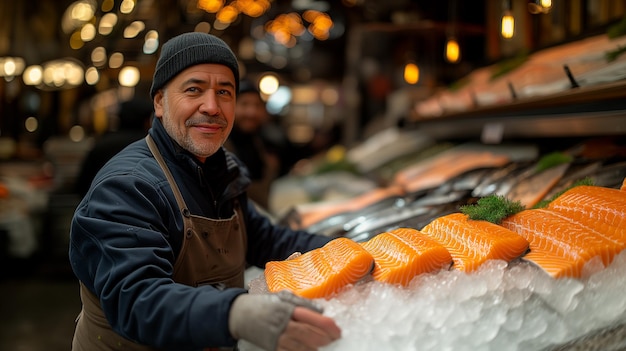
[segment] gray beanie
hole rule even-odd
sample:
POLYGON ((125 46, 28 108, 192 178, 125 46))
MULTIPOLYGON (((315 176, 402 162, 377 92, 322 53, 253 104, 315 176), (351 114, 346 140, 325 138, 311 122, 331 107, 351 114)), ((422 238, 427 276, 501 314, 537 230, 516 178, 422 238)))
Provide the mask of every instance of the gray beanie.
POLYGON ((150 91, 150 96, 154 99, 156 92, 164 86, 179 73, 189 67, 194 65, 206 63, 212 63, 225 65, 233 71, 237 91, 239 87, 239 68, 237 59, 233 52, 223 40, 210 34, 198 32, 189 32, 174 37, 168 41, 162 46, 161 53, 156 66, 150 91))

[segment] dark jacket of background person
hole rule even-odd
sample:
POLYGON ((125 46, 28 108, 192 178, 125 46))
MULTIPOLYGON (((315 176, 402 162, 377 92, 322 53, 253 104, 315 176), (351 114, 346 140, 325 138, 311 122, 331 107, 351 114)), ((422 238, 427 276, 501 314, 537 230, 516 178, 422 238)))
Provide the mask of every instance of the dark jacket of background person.
POLYGON ((262 136, 263 129, 268 123, 270 118, 259 91, 250 80, 241 80, 235 113, 235 121, 229 137, 224 146, 233 153, 245 164, 249 171, 251 182, 248 192, 248 197, 263 208, 268 209, 271 184, 279 175, 280 169, 280 161, 277 154, 271 151, 262 136))
POLYGON ((129 144, 146 136, 153 110, 152 103, 149 99, 144 99, 137 98, 120 103, 118 115, 119 121, 119 130, 108 132, 99 137, 95 142, 93 147, 85 156, 82 162, 75 184, 75 190, 80 196, 84 196, 97 172, 111 158, 129 144))
MULTIPOLYGON (((227 323, 230 305, 238 295, 246 293, 246 289, 230 288, 222 291, 212 286, 189 286, 173 283, 170 277, 184 236, 182 216, 166 177, 149 150, 146 141, 142 139, 130 145, 103 167, 94 180, 93 185, 77 208, 73 221, 70 248, 70 261, 76 275, 89 291, 97 294, 113 328, 123 335, 137 336, 139 330, 150 332, 141 336, 144 343, 148 340, 159 347, 176 344, 179 349, 199 349, 206 345, 232 345, 236 342, 229 335, 227 323)), ((167 134, 159 119, 154 119, 149 133, 154 139, 178 185, 192 215, 213 218, 230 218, 236 200, 242 205, 247 234, 247 247, 246 262, 262 268, 267 261, 284 259, 293 252, 302 252, 322 246, 329 238, 296 231, 272 225, 268 218, 258 213, 245 194, 249 179, 246 169, 237 158, 223 148, 202 163, 187 151, 180 148, 167 134)))

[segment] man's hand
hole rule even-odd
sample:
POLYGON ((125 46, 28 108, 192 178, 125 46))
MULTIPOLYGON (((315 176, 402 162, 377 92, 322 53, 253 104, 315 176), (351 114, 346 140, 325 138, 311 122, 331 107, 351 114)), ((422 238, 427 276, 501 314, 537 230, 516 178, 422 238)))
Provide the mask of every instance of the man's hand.
POLYGON ((288 291, 283 291, 273 294, 244 294, 237 297, 233 303, 229 316, 229 329, 234 338, 246 340, 268 351, 281 350, 316 350, 320 347, 327 345, 340 337, 341 332, 339 328, 331 318, 322 315, 322 309, 310 300, 298 297, 288 291))
POLYGON ((303 307, 295 307, 293 313, 292 318, 287 325, 284 332, 279 336, 277 350, 283 351, 284 350, 316 350, 320 347, 326 346, 341 337, 341 331, 332 319, 321 314, 303 307))

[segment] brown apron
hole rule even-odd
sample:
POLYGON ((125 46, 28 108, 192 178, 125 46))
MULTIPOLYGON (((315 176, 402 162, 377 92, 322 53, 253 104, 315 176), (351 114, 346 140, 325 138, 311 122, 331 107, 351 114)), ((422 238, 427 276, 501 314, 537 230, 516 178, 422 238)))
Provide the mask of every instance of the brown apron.
MULTIPOLYGON (((211 285, 219 289, 244 286, 245 255, 247 243, 241 207, 236 202, 233 216, 229 219, 221 220, 191 215, 188 210, 177 185, 151 137, 147 135, 146 140, 150 149, 166 176, 175 196, 184 221, 184 237, 180 253, 175 263, 173 278, 175 282, 191 286, 211 285)), ((113 331, 105 317, 98 298, 80 283, 80 294, 83 306, 77 320, 76 328, 72 344, 72 351, 117 350, 156 350, 150 347, 138 344, 121 336, 113 331)))

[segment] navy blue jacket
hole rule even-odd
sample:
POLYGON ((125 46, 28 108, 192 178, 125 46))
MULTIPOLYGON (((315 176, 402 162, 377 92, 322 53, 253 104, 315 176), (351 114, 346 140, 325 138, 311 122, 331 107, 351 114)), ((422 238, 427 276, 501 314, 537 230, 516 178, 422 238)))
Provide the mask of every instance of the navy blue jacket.
MULTIPOLYGON (((148 148, 146 141, 142 139, 130 145, 109 161, 97 174, 88 192, 77 207, 71 225, 69 257, 73 271, 79 280, 98 297, 108 320, 115 331, 126 338, 154 347, 193 350, 208 346, 231 346, 236 345, 228 330, 228 316, 231 304, 235 297, 247 291, 243 289, 228 289, 221 291, 210 286, 192 287, 172 282, 173 268, 182 240, 183 220, 169 183, 148 148)), ((222 148, 203 164, 173 141, 166 133, 159 119, 155 118, 150 131, 178 185, 191 213, 211 218, 230 218, 235 197, 242 203, 248 238, 247 263, 263 268, 267 261, 284 259, 295 251, 305 252, 323 245, 331 239, 272 225, 269 219, 257 212, 244 193, 249 182, 246 169, 236 157, 222 148)))

